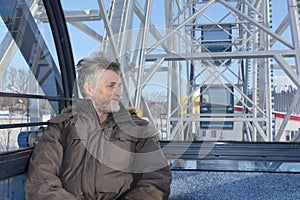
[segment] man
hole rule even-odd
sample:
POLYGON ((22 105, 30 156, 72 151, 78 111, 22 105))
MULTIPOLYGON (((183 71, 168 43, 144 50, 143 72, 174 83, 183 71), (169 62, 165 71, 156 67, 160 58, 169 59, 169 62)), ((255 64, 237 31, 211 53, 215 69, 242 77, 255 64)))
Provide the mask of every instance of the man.
POLYGON ((97 53, 81 60, 78 64, 78 83, 80 91, 84 99, 76 101, 72 107, 49 121, 49 125, 37 145, 30 160, 26 185, 26 199, 99 199, 103 200, 114 199, 149 199, 153 200, 168 199, 170 191, 171 175, 169 168, 154 134, 154 130, 147 121, 140 118, 136 115, 129 113, 119 101, 122 95, 121 89, 120 68, 118 64, 105 59, 101 53, 97 53))

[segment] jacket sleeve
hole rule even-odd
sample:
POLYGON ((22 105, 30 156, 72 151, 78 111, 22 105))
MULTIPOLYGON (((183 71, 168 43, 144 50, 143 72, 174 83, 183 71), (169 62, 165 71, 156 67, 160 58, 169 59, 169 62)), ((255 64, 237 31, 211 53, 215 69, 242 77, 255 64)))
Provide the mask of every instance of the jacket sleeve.
MULTIPOLYGON (((137 146, 137 153, 144 153, 151 152, 155 151, 160 153, 161 157, 160 159, 164 160, 165 164, 163 164, 161 168, 157 169, 154 167, 155 170, 144 170, 147 172, 133 174, 135 182, 135 187, 126 194, 125 199, 128 200, 137 200, 141 199, 148 200, 164 200, 168 199, 170 192, 170 186, 172 178, 171 172, 163 155, 156 137, 152 137, 145 139, 139 139, 137 146)), ((148 168, 151 164, 152 160, 150 162, 146 155, 144 160, 137 161, 139 162, 144 162, 148 163, 148 168)), ((133 164, 139 164, 138 162, 133 164)))
POLYGON ((43 134, 41 139, 38 143, 34 150, 29 163, 26 184, 25 188, 26 196, 26 200, 43 199, 53 199, 57 200, 62 199, 77 199, 72 194, 68 192, 64 189, 60 180, 58 176, 60 166, 61 166, 63 154, 63 149, 60 138, 61 137, 60 130, 57 124, 51 124, 43 134))

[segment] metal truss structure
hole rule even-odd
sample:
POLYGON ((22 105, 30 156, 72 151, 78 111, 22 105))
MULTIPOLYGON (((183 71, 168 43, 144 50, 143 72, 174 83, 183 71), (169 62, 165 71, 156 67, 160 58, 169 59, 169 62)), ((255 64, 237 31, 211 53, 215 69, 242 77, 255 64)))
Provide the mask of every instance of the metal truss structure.
MULTIPOLYGON (((94 39, 101 44, 102 50, 115 57, 122 65, 124 89, 123 102, 129 106, 142 107, 146 115, 154 125, 158 123, 142 93, 150 82, 155 82, 155 76, 165 80, 163 87, 166 93, 167 104, 166 110, 162 111, 165 115, 167 139, 174 139, 193 140, 201 121, 224 121, 228 120, 242 124, 242 129, 238 134, 245 134, 248 141, 278 141, 282 135, 293 111, 300 98, 300 54, 300 31, 297 0, 287 0, 281 3, 286 5, 285 16, 276 21, 276 28, 272 20, 277 13, 272 13, 272 2, 268 0, 167 0, 156 2, 152 0, 112 0, 108 1, 97 0, 98 9, 92 10, 63 10, 66 22, 94 39), (271 80, 276 69, 282 70, 293 82, 298 88, 295 96, 278 131, 273 128, 273 93, 275 85, 271 80), (205 93, 204 87, 208 88, 217 86, 226 89, 232 88, 233 104, 242 109, 237 113, 218 113, 204 114, 196 111, 200 103, 198 97, 205 93), (101 28, 91 27, 85 23, 99 21, 101 28)), ((35 73, 40 84, 51 77, 55 79, 57 84, 55 92, 59 95, 60 91, 69 91, 61 80, 68 79, 66 75, 62 79, 63 71, 58 69, 45 52, 36 53, 36 57, 42 57, 47 59, 35 59, 44 63, 32 62, 33 57, 28 57, 32 72, 38 72, 46 66, 43 74, 35 73)), ((5 37, 1 44, 8 44, 7 48, 2 48, 0 52, 1 73, 5 68, 15 50, 15 45, 22 49, 22 44, 17 42, 23 30, 14 30, 14 25, 20 24, 16 16, 10 16, 6 24, 16 44, 12 44, 12 37, 5 37)), ((50 17, 46 13, 47 6, 40 0, 34 0, 27 4, 34 21, 38 23, 49 23, 50 17)), ((39 52, 39 46, 43 46, 43 39, 34 33, 26 33, 33 36, 30 40, 36 40, 37 47, 34 51, 39 52)), ((68 67, 60 63, 61 67, 68 67)), ((73 97, 69 94, 65 97, 73 97)))

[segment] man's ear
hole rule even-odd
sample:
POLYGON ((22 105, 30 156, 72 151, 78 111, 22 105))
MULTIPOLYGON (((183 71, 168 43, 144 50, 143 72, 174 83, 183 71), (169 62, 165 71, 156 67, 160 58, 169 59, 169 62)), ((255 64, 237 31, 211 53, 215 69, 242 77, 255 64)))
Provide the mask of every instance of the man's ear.
POLYGON ((87 97, 91 97, 91 99, 94 95, 94 90, 90 83, 85 83, 84 86, 85 92, 87 97))

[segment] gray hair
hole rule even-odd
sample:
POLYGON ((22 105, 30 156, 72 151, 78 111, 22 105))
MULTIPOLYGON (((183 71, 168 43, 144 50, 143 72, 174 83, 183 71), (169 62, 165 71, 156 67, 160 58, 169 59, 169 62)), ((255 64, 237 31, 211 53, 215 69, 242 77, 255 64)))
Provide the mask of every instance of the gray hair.
POLYGON ((117 73, 118 74, 120 74, 120 64, 116 62, 110 61, 107 57, 106 58, 102 52, 96 52, 98 53, 94 53, 87 57, 80 60, 77 65, 78 79, 78 84, 81 95, 85 98, 86 98, 86 93, 84 88, 84 84, 88 82, 94 87, 95 87, 98 80, 99 80, 100 70, 111 70, 117 73))

